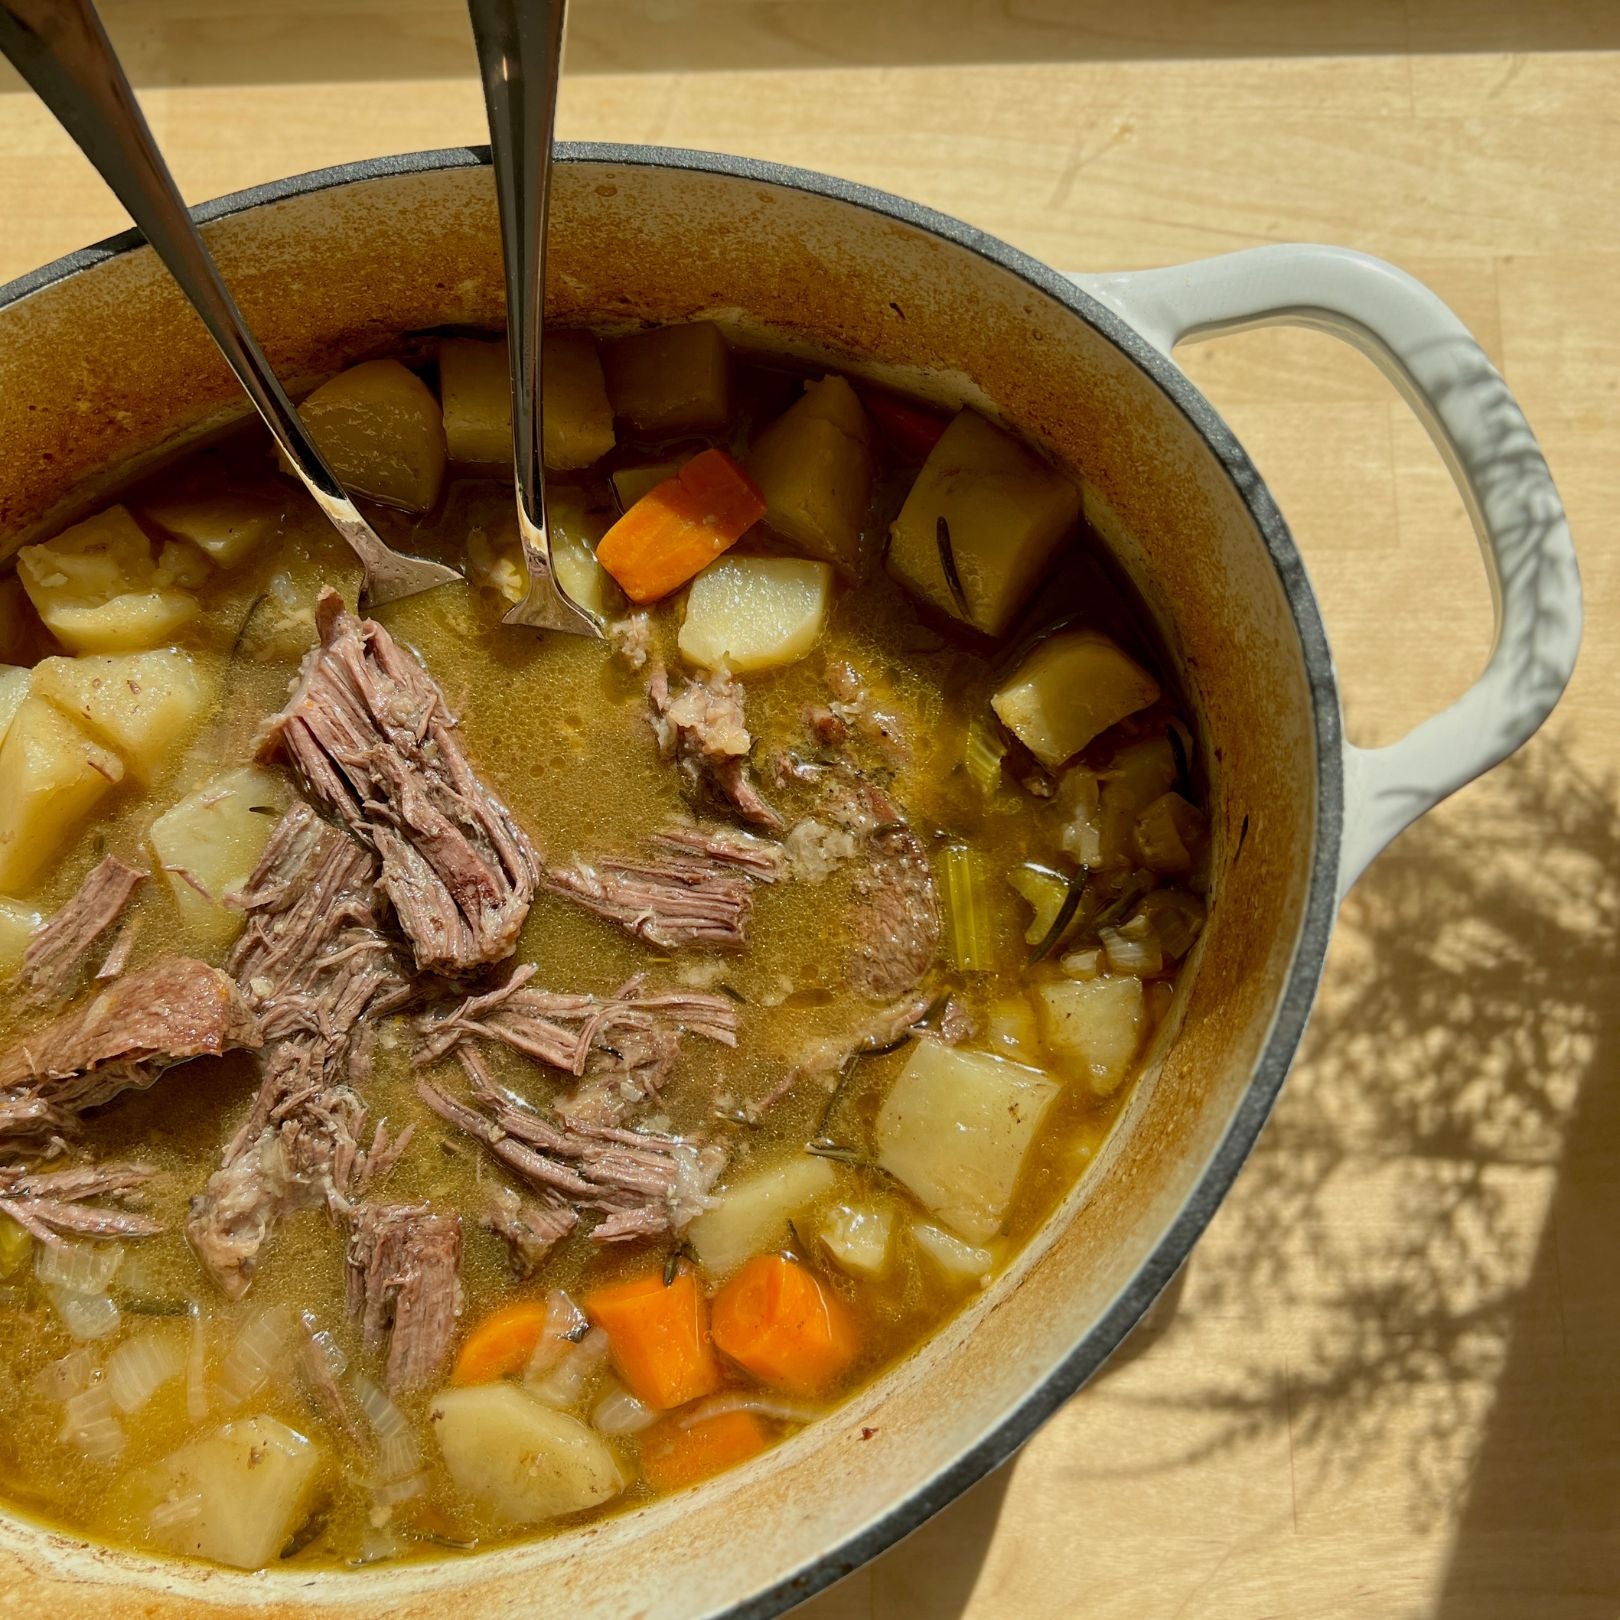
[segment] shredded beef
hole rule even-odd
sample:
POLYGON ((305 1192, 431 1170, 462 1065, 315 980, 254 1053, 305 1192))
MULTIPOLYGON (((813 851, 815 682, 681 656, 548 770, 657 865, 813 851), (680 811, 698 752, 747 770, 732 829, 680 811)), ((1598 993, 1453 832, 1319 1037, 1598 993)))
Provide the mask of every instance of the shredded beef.
POLYGON ((109 854, 92 870, 74 897, 32 936, 26 949, 18 982, 32 1002, 45 1003, 61 1000, 70 993, 88 965, 87 956, 98 938, 116 923, 148 873, 109 854))
POLYGON ((127 1090, 147 1088, 165 1068, 193 1058, 260 1046, 262 1038, 257 1018, 227 974, 196 959, 166 956, 104 988, 91 999, 69 1010, 0 1056, 0 1137, 70 1131, 82 1114, 127 1090))
POLYGON ((52 1244, 67 1236, 141 1238, 162 1231, 161 1223, 144 1214, 124 1208, 96 1208, 88 1201, 102 1199, 125 1199, 157 1174, 152 1167, 138 1164, 84 1165, 45 1172, 24 1166, 0 1167, 0 1212, 9 1216, 36 1240, 52 1244))
POLYGON ((290 809, 277 825, 253 876, 237 901, 248 920, 227 964, 260 1017, 266 1041, 260 1089, 246 1119, 225 1148, 220 1168, 193 1202, 186 1233, 201 1260, 228 1294, 238 1298, 249 1286, 260 1252, 281 1218, 296 1209, 324 1204, 335 1220, 347 1216, 355 1200, 392 1168, 410 1133, 391 1141, 380 1123, 369 1148, 360 1146, 368 1109, 352 1083, 364 1066, 372 1023, 407 1002, 413 992, 405 964, 383 933, 375 854, 301 804, 290 809))
POLYGON ((610 644, 615 652, 625 660, 632 670, 639 671, 646 666, 653 652, 650 616, 644 611, 637 611, 608 624, 607 633, 610 644))
POLYGON ((749 771, 748 756, 752 741, 746 725, 742 689, 723 668, 687 681, 678 693, 671 694, 667 672, 655 661, 647 688, 660 755, 674 762, 689 793, 727 806, 745 821, 774 830, 782 825, 780 817, 759 793, 749 771))
POLYGON ((560 1197, 548 1191, 536 1197, 527 1197, 508 1185, 492 1187, 481 1224, 505 1240, 511 1252, 513 1264, 520 1277, 527 1278, 533 1275, 555 1247, 574 1230, 579 1217, 560 1197))
POLYGON ((459 1274, 462 1244, 461 1222, 455 1213, 436 1213, 426 1205, 364 1205, 355 1210, 347 1258, 346 1291, 349 1313, 360 1322, 363 1344, 375 1354, 387 1345, 386 1381, 391 1392, 414 1390, 435 1381, 444 1369, 461 1305, 459 1274))
POLYGON ((751 882, 737 871, 734 862, 674 854, 640 861, 606 858, 593 863, 577 858, 571 866, 549 868, 540 880, 548 892, 572 901, 608 921, 615 922, 646 943, 670 950, 694 944, 714 949, 740 949, 746 944, 746 927, 752 903, 751 882))
POLYGON ((473 1053, 463 1047, 457 1053, 472 1084, 470 1101, 454 1099, 429 1081, 418 1081, 418 1094, 437 1115, 481 1142, 504 1165, 537 1190, 567 1201, 575 1209, 599 1212, 603 1217, 591 1232, 592 1242, 603 1243, 679 1232, 712 1202, 707 1195, 723 1167, 724 1155, 716 1146, 668 1135, 572 1121, 552 1122, 494 1086, 473 1053))
POLYGON ((773 883, 782 875, 785 864, 783 846, 778 842, 736 829, 716 825, 701 824, 692 826, 674 826, 652 836, 650 843, 679 854, 737 868, 758 882, 773 883))
POLYGON ((416 658, 400 648, 380 625, 345 612, 335 592, 323 591, 317 611, 320 645, 307 656, 288 707, 268 724, 259 757, 286 760, 300 775, 313 799, 381 857, 380 883, 422 970, 460 974, 510 954, 530 906, 540 861, 505 806, 476 776, 463 753, 441 692, 416 658))

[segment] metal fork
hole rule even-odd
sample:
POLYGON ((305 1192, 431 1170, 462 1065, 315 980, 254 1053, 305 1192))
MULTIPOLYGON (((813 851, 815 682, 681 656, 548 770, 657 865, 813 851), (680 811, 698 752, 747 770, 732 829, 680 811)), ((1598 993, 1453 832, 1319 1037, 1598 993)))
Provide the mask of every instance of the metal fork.
POLYGON ((305 487, 357 556, 364 569, 362 601, 377 606, 461 577, 452 567, 394 552, 365 521, 312 441, 226 287, 167 168, 91 0, 0 0, 0 47, 117 196, 197 312, 305 487))
POLYGON ((554 121, 564 26, 565 0, 468 0, 486 101, 501 228, 506 289, 517 516, 528 584, 525 597, 506 614, 503 622, 602 637, 605 631, 597 616, 571 597, 556 575, 545 507, 542 443, 542 344, 545 242, 554 121))

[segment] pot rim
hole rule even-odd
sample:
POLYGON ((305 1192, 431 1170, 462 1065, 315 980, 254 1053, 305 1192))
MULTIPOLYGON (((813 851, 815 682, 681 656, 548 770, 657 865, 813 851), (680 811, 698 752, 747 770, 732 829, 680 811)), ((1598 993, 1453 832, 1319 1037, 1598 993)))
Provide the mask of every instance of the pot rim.
MULTIPOLYGON (((558 163, 687 170, 811 193, 911 226, 985 259, 1056 301, 1114 345, 1155 383, 1214 453, 1266 546, 1300 640, 1316 743, 1317 810, 1312 867, 1299 932, 1268 1034, 1249 1083, 1191 1193, 1125 1287, 1081 1339, 980 1441, 868 1524, 787 1576, 711 1615, 714 1620, 768 1620, 825 1589, 901 1540, 1010 1457, 1113 1353, 1184 1262, 1230 1188, 1265 1124, 1297 1050, 1318 985, 1337 906, 1336 889, 1344 811, 1344 743, 1336 678, 1325 628, 1296 543, 1260 472, 1214 407, 1173 360, 1071 280, 1024 252, 954 217, 880 189, 772 161, 680 148, 605 142, 557 142, 554 156, 558 163)), ((309 171, 223 195, 190 208, 202 225, 287 199, 360 182, 437 171, 490 166, 488 146, 469 146, 387 155, 309 171)), ((0 285, 0 309, 147 244, 141 232, 132 227, 0 285)))

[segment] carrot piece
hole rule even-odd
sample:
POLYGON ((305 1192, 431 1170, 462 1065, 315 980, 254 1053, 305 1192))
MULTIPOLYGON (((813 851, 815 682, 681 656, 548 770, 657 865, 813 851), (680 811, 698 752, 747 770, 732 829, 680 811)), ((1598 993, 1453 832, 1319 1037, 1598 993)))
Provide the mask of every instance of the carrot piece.
POLYGON ((666 1285, 661 1271, 595 1290, 581 1302, 588 1317, 608 1334, 612 1361, 633 1396, 652 1407, 666 1410, 715 1391, 721 1385, 721 1373, 710 1344, 707 1304, 691 1272, 683 1269, 666 1285))
POLYGON ((862 402, 868 414, 891 445, 908 458, 920 461, 926 459, 948 424, 948 418, 924 409, 896 395, 875 391, 861 390, 862 402))
POLYGON ((643 1476, 656 1490, 671 1491, 695 1483, 737 1465, 765 1448, 769 1438, 759 1418, 749 1411, 731 1411, 685 1426, 669 1418, 645 1430, 638 1441, 643 1476))
POLYGON ((766 511, 763 495, 739 464, 722 450, 709 449, 688 460, 674 476, 659 483, 628 508, 597 545, 596 559, 635 603, 656 601, 684 584, 736 542, 766 511))
POLYGON ((822 1390, 853 1362, 858 1350, 857 1328, 847 1309, 806 1267, 780 1254, 754 1256, 718 1293, 713 1304, 713 1341, 720 1350, 763 1382, 795 1393, 810 1394, 822 1390))
POLYGON ((474 1327, 459 1352, 451 1378, 453 1385, 465 1385, 489 1382, 522 1369, 532 1356, 546 1325, 548 1310, 544 1300, 524 1300, 495 1311, 474 1327))

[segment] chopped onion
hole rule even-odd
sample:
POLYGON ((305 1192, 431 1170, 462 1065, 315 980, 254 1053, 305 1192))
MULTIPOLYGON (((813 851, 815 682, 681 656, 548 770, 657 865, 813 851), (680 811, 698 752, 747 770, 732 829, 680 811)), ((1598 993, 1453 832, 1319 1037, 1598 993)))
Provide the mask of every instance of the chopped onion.
POLYGON ((1068 953, 1062 957, 1059 966, 1068 977, 1085 981, 1092 980, 1100 976, 1102 970, 1103 952, 1097 948, 1087 948, 1068 953))
POLYGON ((572 1347, 586 1335, 589 1325, 582 1311, 564 1290, 550 1290, 546 1297, 547 1311, 546 1320, 524 1372, 525 1380, 531 1383, 538 1381, 564 1358, 572 1347))
POLYGON ((158 1329, 127 1339, 111 1353, 104 1368, 112 1403, 125 1415, 141 1410, 159 1387, 184 1371, 185 1353, 170 1335, 158 1329))
POLYGON ((380 1484, 396 1483, 418 1472, 420 1465, 420 1453, 414 1434, 407 1428, 379 1441, 375 1472, 375 1477, 380 1484))
POLYGON ((616 1384, 596 1404, 591 1414, 591 1423, 602 1434, 612 1436, 632 1434, 642 1431, 657 1420, 658 1413, 616 1384))
POLYGON ((62 1403, 79 1393, 89 1385, 96 1372, 96 1357, 90 1349, 81 1346, 62 1358, 49 1364, 33 1377, 31 1387, 47 1399, 62 1403))
POLYGON ((207 1377, 207 1338, 203 1315, 201 1309, 193 1305, 191 1334, 186 1361, 186 1402, 188 1419, 193 1423, 200 1423, 208 1417, 210 1405, 207 1377))
POLYGON ((546 1376, 528 1385, 531 1393, 546 1404, 560 1408, 570 1408, 578 1403, 590 1378, 606 1358, 609 1345, 607 1334, 601 1328, 592 1328, 579 1343, 571 1347, 546 1376))
POLYGON ((46 1288, 87 1295, 101 1294, 106 1292, 124 1257, 122 1245, 59 1241, 37 1245, 35 1256, 35 1275, 46 1288))
POLYGON ((912 1224, 912 1235, 919 1248, 945 1273, 959 1279, 987 1280, 995 1259, 989 1250, 971 1245, 938 1227, 923 1221, 912 1224))
POLYGON ((410 1426, 403 1413, 376 1385, 363 1374, 356 1372, 351 1379, 351 1386, 360 1405, 380 1444, 384 1445, 398 1437, 410 1438, 410 1426))
POLYGON ((340 1379, 347 1371, 348 1357, 329 1331, 318 1329, 313 1313, 303 1312, 301 1318, 306 1332, 305 1357, 316 1377, 320 1376, 322 1369, 334 1380, 340 1379))
POLYGON ((223 1394, 232 1405, 239 1405, 259 1393, 284 1361, 293 1330, 293 1316, 289 1306, 272 1304, 250 1320, 228 1352, 221 1367, 220 1383, 223 1394))
POLYGON ((372 1494, 373 1503, 379 1508, 389 1510, 426 1493, 427 1487, 426 1476, 418 1470, 401 1477, 385 1481, 376 1486, 372 1494))
POLYGON ((1163 969, 1163 953, 1145 918, 1138 916, 1120 928, 1103 928, 1098 932, 1110 969, 1114 974, 1153 977, 1163 969))
POLYGON ((111 1462, 122 1452, 125 1439, 123 1430, 115 1416, 107 1383, 97 1380, 65 1402, 61 1440, 74 1446, 96 1461, 111 1462))
POLYGON ((752 1391, 734 1390, 719 1393, 696 1402, 681 1412, 676 1421, 680 1427, 688 1427, 735 1412, 746 1412, 776 1421, 808 1425, 826 1414, 826 1407, 790 1401, 752 1391))
POLYGON ((148 1516, 148 1527, 155 1532, 175 1528, 195 1521, 201 1517, 203 1512, 203 1498, 200 1492, 191 1492, 167 1496, 152 1508, 148 1516))
POLYGON ((68 1332, 77 1340, 84 1341, 99 1339, 116 1330, 120 1324, 121 1314, 115 1301, 107 1293, 83 1293, 62 1288, 47 1289, 50 1299, 68 1332))

